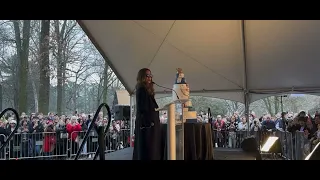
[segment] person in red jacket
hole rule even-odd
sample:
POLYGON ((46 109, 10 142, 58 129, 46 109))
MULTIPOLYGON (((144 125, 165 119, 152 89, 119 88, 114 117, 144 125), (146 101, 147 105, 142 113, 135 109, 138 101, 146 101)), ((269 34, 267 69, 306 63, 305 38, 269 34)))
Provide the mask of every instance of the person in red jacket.
POLYGON ((55 127, 53 126, 52 122, 48 122, 48 124, 44 131, 45 131, 44 135, 43 144, 43 152, 45 156, 48 156, 44 159, 50 159, 50 156, 53 155, 54 149, 55 149, 56 141, 55 127))
POLYGON ((218 115, 216 120, 213 125, 213 129, 215 134, 215 140, 216 146, 220 147, 224 147, 225 145, 226 129, 226 125, 224 119, 223 121, 221 115, 218 115))
POLYGON ((71 141, 70 148, 71 146, 71 154, 75 154, 77 152, 78 148, 78 131, 79 133, 82 129, 81 125, 78 123, 77 118, 76 116, 72 116, 71 119, 70 123, 68 125, 67 123, 66 129, 71 141))

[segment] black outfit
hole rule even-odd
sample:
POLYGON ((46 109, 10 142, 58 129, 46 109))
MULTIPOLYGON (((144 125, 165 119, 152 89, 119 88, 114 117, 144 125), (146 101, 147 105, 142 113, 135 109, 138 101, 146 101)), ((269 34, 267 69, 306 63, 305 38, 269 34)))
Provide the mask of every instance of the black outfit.
POLYGON ((133 160, 160 160, 162 155, 161 140, 161 129, 159 116, 159 112, 154 109, 159 107, 158 106, 153 96, 148 93, 146 88, 142 85, 137 87, 136 96, 136 110, 135 133, 135 139, 133 156, 133 160))
MULTIPOLYGON (((9 134, 9 133, 5 128, 1 127, 0 128, 0 148, 5 141, 5 136, 6 138, 9 134)), ((5 158, 6 147, 4 150, 0 151, 0 158, 3 159, 5 158)))

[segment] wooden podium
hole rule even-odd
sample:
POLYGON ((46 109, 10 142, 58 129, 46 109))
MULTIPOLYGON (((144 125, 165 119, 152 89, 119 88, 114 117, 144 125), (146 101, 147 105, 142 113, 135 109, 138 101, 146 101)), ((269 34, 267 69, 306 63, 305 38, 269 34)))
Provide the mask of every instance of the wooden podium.
POLYGON ((168 160, 183 160, 184 158, 184 137, 183 108, 183 104, 189 100, 177 100, 168 104, 161 108, 156 109, 156 111, 167 111, 168 116, 167 123, 167 154, 168 160), (176 114, 176 104, 181 104, 181 109, 182 117, 178 114, 176 114), (177 135, 177 128, 178 130, 178 137, 177 135), (177 136, 178 138, 178 143, 177 142, 177 136), (178 152, 178 158, 177 155, 177 150, 178 152), (175 127, 177 126, 178 128, 175 127))

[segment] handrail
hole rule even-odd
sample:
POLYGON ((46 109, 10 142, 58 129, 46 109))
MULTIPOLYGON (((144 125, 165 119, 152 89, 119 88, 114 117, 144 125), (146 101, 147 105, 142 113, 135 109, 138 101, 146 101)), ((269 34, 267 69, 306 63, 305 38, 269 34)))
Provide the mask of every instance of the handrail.
MULTIPOLYGON (((99 148, 99 144, 95 153, 95 155, 93 159, 93 161, 94 159, 95 161, 98 156, 99 148)), ((110 128, 108 128, 104 130, 104 134, 105 134, 104 138, 107 138, 107 133, 109 129, 110 128)), ((124 120, 126 120, 125 117, 124 120)))
MULTIPOLYGON (((98 157, 99 151, 99 144, 98 146, 95 153, 93 160, 97 160, 95 159, 98 157)), ((109 127, 105 129, 104 132, 104 138, 107 138, 107 132, 108 134, 109 127)))
POLYGON ((17 131, 19 127, 20 122, 20 118, 18 113, 15 109, 11 108, 7 108, 3 110, 0 115, 0 119, 2 118, 7 111, 12 111, 15 115, 16 119, 16 123, 17 123, 14 129, 9 135, 6 139, 4 143, 2 144, 0 148, 0 152, 2 152, 3 149, 7 146, 9 142, 13 137, 14 135, 17 131))
MULTIPOLYGON (((103 107, 107 107, 106 108, 108 112, 108 121, 107 126, 105 130, 105 132, 109 129, 111 122, 111 112, 109 106, 105 103, 101 103, 103 104, 100 104, 94 116, 94 118, 93 118, 87 131, 79 148, 76 155, 74 160, 78 160, 78 159, 80 155, 82 150, 83 150, 84 146, 86 143, 90 133, 93 127, 95 127, 95 123, 98 117, 100 112, 103 107)), ((95 129, 98 134, 98 130, 96 127, 95 129)))

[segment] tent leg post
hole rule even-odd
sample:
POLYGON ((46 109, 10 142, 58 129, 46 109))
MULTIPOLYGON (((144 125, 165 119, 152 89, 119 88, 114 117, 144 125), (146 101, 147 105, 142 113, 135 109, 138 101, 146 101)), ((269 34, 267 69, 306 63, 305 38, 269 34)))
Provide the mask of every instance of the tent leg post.
POLYGON ((246 92, 244 93, 245 109, 245 117, 247 121, 247 128, 248 126, 247 131, 248 136, 250 133, 250 127, 249 114, 250 116, 249 111, 250 101, 250 97, 248 92, 246 92))
POLYGON ((134 105, 134 96, 132 93, 130 96, 130 137, 129 139, 130 147, 133 147, 133 143, 134 129, 134 121, 133 119, 134 111, 133 107, 134 109, 133 103, 134 105))

